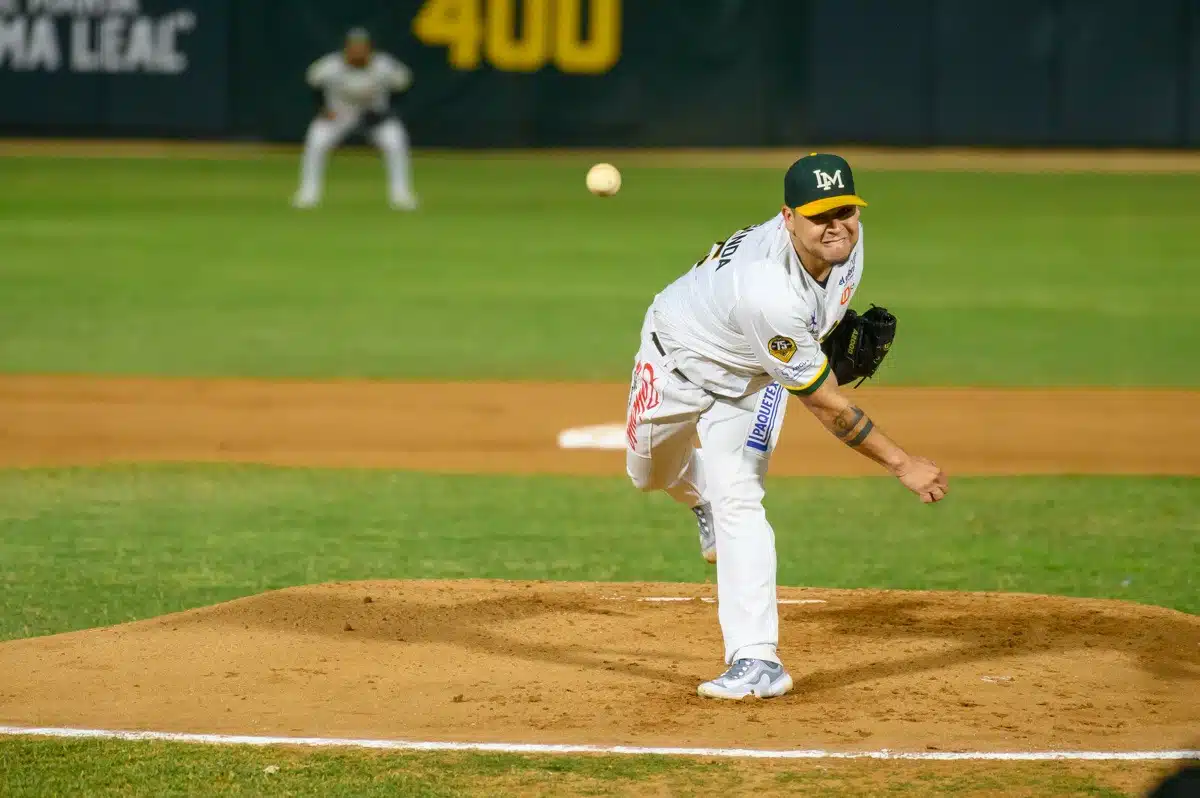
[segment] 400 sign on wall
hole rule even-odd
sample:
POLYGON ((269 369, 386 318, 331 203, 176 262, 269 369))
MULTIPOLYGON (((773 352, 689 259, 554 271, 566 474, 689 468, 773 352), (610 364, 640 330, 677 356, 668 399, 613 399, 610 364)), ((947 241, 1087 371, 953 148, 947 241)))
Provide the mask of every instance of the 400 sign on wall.
POLYGON ((413 21, 413 33, 426 45, 447 48, 447 59, 452 68, 463 71, 477 70, 485 62, 495 69, 507 72, 533 72, 548 66, 573 74, 602 74, 609 71, 621 57, 621 0, 425 0, 413 21))

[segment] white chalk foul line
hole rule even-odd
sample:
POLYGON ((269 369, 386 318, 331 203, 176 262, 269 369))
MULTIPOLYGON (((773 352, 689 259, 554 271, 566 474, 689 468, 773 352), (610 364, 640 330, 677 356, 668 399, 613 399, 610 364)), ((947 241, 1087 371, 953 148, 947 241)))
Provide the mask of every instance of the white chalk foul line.
POLYGON ((1087 760, 1100 761, 1125 760, 1187 760, 1200 758, 1200 750, 1156 751, 930 752, 908 752, 887 750, 852 752, 838 752, 819 750, 781 750, 714 748, 611 746, 553 744, 487 743, 357 739, 349 738, 285 737, 179 733, 66 728, 45 728, 0 726, 0 735, 87 739, 111 739, 133 741, 159 741, 225 745, 335 747, 413 751, 456 751, 541 754, 616 754, 773 759, 873 759, 943 761, 950 760, 1001 761, 1087 760))

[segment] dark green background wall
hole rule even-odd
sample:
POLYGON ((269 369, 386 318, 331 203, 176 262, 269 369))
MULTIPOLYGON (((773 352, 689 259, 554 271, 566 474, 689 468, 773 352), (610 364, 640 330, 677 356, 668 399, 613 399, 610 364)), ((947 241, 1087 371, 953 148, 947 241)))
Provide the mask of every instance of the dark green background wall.
MULTIPOLYGON (((1139 7, 1115 0, 676 0, 439 0, 442 9, 471 8, 483 29, 507 6, 523 14, 527 3, 548 10, 552 30, 557 8, 578 9, 586 15, 593 3, 614 2, 622 8, 615 64, 598 74, 572 74, 555 65, 553 36, 537 40, 544 65, 530 72, 495 67, 487 42, 462 47, 466 57, 479 54, 477 67, 456 69, 445 47, 419 40, 413 23, 425 0, 105 0, 138 13, 100 15, 78 21, 70 14, 48 16, 61 43, 58 68, 31 62, 31 31, 55 4, 96 0, 0 0, 0 132, 12 134, 153 135, 299 140, 314 109, 302 75, 309 62, 337 46, 348 26, 369 26, 379 45, 413 67, 416 83, 398 103, 416 144, 440 146, 661 145, 788 145, 799 143, 1200 146, 1200 0, 1163 0, 1139 7), (154 25, 191 13, 195 24, 176 35, 176 50, 188 59, 183 71, 72 71, 73 26, 90 28, 84 43, 99 51, 106 34, 119 54, 138 16, 154 25), (26 34, 24 50, 12 43, 21 25, 26 34)), ((120 55, 110 68, 123 69, 120 55)))

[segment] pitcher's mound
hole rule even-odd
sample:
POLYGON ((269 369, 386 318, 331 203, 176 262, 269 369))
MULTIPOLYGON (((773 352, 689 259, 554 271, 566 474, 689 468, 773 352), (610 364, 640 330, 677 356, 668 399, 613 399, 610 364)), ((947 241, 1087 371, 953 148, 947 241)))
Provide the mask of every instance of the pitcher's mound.
POLYGON ((848 590, 780 589, 783 653, 797 683, 793 695, 740 705, 698 698, 695 687, 724 669, 713 586, 484 581, 347 582, 289 589, 121 626, 0 644, 0 724, 387 739, 721 747, 928 750, 1162 749, 1188 744, 1200 718, 1200 618, 1169 610, 1119 602, 1022 595, 848 590))

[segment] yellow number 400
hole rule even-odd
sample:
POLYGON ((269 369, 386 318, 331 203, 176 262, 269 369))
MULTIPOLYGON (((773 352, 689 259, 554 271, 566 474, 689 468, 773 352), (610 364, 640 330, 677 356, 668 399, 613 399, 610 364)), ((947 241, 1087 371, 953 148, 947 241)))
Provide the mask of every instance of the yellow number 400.
POLYGON ((600 74, 610 70, 620 57, 621 0, 425 0, 413 22, 413 32, 424 44, 448 47, 448 61, 456 70, 478 69, 484 54, 492 66, 499 70, 513 72, 533 72, 551 62, 565 73, 600 74), (584 3, 588 6, 588 39, 584 39, 582 29, 584 3), (518 6, 520 10, 519 35, 517 31, 518 6))

